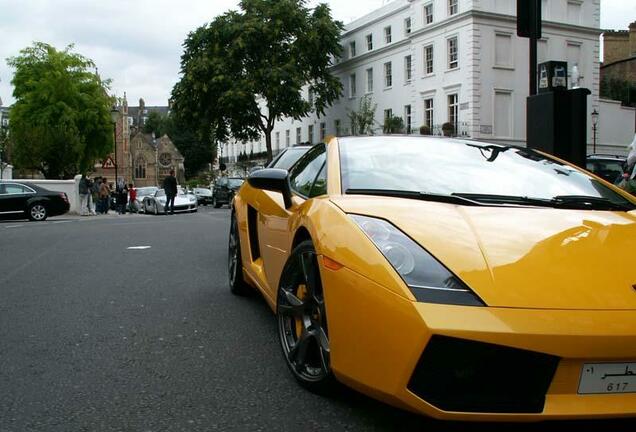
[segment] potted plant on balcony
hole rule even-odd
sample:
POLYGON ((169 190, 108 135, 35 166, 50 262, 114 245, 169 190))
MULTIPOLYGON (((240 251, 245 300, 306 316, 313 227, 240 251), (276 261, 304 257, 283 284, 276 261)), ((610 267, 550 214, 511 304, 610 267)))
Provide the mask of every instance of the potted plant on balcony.
POLYGON ((448 122, 447 122, 442 125, 442 131, 444 136, 447 137, 451 137, 455 131, 454 125, 452 123, 448 122))
POLYGON ((422 125, 421 127, 420 125, 419 131, 420 135, 431 135, 431 129, 430 127, 426 125, 422 125))

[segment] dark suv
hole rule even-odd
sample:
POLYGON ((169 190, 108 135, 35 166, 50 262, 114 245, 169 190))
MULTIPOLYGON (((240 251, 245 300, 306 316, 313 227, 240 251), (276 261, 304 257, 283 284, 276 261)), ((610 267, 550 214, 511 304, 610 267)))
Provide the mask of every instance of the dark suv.
POLYGON ((586 168, 588 170, 607 181, 613 184, 617 184, 622 178, 626 162, 626 158, 621 156, 597 154, 592 154, 587 157, 586 168))
POLYGON ((234 177, 221 177, 215 183, 212 194, 212 203, 215 208, 219 208, 224 204, 229 204, 237 190, 240 188, 244 181, 244 178, 234 177))

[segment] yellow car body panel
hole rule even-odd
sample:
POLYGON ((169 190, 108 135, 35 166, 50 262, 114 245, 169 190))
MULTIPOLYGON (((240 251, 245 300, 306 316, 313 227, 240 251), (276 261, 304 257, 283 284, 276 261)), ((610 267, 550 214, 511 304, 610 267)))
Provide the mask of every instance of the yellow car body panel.
POLYGON ((287 210, 279 193, 255 189, 246 182, 235 198, 233 210, 238 223, 244 277, 261 292, 274 312, 281 271, 298 235, 307 232, 317 250, 327 312, 332 369, 338 380, 368 395, 398 407, 441 419, 515 421, 636 416, 636 393, 591 395, 576 393, 584 362, 636 362, 636 266, 632 252, 636 243, 636 212, 584 211, 517 207, 470 207, 393 198, 342 195, 337 138, 327 144, 328 195, 306 200, 296 195, 287 210), (406 387, 427 344, 434 334, 559 356, 559 363, 547 394, 543 412, 515 414, 444 411, 414 394, 406 387), (476 307, 418 303, 404 281, 347 213, 386 219, 411 237, 469 286, 489 306, 476 307), (252 261, 247 214, 248 205, 256 209, 260 257, 252 261), (337 270, 324 266, 325 257, 344 266, 337 270))

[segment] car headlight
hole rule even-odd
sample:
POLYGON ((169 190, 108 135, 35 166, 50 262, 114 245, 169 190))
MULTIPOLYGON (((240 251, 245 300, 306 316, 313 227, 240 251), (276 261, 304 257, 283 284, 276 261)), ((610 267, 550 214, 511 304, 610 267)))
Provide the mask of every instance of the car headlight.
POLYGON ((384 220, 360 215, 350 215, 353 219, 372 241, 402 278, 418 301, 432 303, 474 306, 485 306, 484 302, 456 276, 452 273, 427 251, 392 224, 384 220))
POLYGON ((196 197, 192 196, 189 197, 190 202, 194 202, 196 201, 196 197))

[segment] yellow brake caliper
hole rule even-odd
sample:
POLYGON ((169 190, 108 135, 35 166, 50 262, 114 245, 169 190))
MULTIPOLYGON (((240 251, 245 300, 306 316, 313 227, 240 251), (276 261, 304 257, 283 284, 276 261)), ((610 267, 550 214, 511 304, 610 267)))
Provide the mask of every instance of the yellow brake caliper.
MULTIPOLYGON (((300 338, 301 335, 303 330, 303 324, 302 317, 295 317, 295 322, 296 338, 300 338)), ((304 284, 300 285, 299 286, 296 295, 299 300, 303 301, 307 295, 307 291, 306 287, 304 284)))

